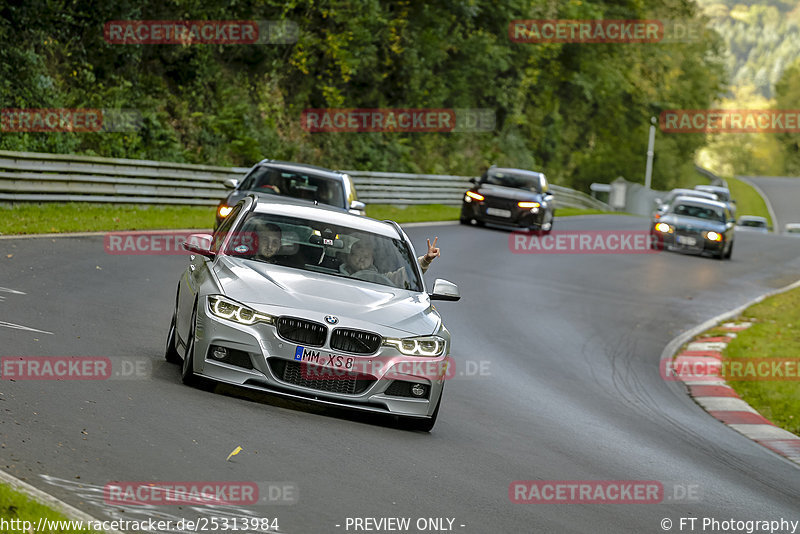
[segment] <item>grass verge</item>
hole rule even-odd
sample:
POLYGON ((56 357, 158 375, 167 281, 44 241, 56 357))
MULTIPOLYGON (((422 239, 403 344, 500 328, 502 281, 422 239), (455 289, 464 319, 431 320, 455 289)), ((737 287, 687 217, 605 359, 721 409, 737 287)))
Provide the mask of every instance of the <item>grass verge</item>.
POLYGON ((91 533, 96 531, 85 529, 76 529, 74 521, 70 526, 63 523, 54 525, 52 522, 65 521, 70 521, 67 517, 32 499, 26 495, 16 491, 6 484, 0 484, 0 523, 5 520, 5 524, 0 525, 0 532, 36 532, 40 519, 51 521, 47 528, 42 523, 42 531, 52 533, 91 533))
MULTIPOLYGON (((736 321, 750 321, 754 324, 749 328, 738 333, 736 338, 729 343, 723 353, 724 358, 745 360, 751 358, 797 359, 800 355, 800 287, 793 290, 771 297, 746 309, 736 321)), ((778 426, 800 436, 800 383, 796 380, 761 380, 759 381, 732 381, 728 384, 747 402, 761 414, 778 426)))
MULTIPOLYGON (((197 228, 210 229, 214 223, 214 208, 201 206, 146 206, 125 204, 119 205, 83 203, 55 203, 51 204, 17 204, 13 206, 0 206, 0 235, 18 235, 40 233, 56 233, 77 232, 197 228)), ((388 219, 403 223, 458 220, 461 207, 436 204, 422 205, 401 205, 369 204, 366 211, 367 216, 381 220, 388 219)), ((556 218, 578 215, 615 214, 622 213, 588 209, 563 208, 556 211, 556 218)))
POLYGON ((380 220, 393 220, 399 223, 424 222, 439 221, 458 220, 460 213, 460 206, 452 206, 437 204, 415 205, 398 205, 376 204, 367 204, 366 211, 366 216, 380 220))
POLYGON ((774 224, 770 216, 765 202, 761 195, 750 185, 738 179, 731 177, 725 177, 731 192, 732 198, 736 200, 736 214, 737 218, 742 215, 751 215, 765 217, 769 222, 770 227, 774 224))
POLYGON ((56 203, 52 204, 17 204, 13 206, 0 206, 0 234, 6 235, 19 234, 130 230, 185 228, 213 228, 215 213, 213 206, 147 206, 124 204, 56 203))

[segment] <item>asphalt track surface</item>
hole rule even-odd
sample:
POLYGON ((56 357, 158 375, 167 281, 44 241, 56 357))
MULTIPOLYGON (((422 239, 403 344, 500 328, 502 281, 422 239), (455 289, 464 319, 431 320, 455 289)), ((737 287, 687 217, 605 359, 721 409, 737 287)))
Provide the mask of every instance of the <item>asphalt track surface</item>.
MULTIPOLYGON (((142 358, 152 364, 149 376, 137 380, 0 382, 0 468, 99 518, 196 517, 241 511, 171 506, 149 508, 104 505, 101 487, 112 481, 279 481, 295 483, 300 495, 297 504, 250 507, 240 513, 279 519, 280 531, 295 533, 355 532, 345 528, 347 517, 452 518, 454 533, 579 533, 662 532, 661 519, 670 518, 676 533, 680 517, 752 520, 800 520, 800 471, 798 467, 714 420, 689 398, 682 383, 662 380, 658 366, 661 351, 674 336, 705 320, 800 278, 800 239, 777 235, 739 234, 731 262, 674 253, 642 254, 511 254, 508 231, 452 225, 407 229, 418 248, 436 234, 443 253, 426 275, 429 286, 439 276, 458 283, 463 300, 436 304, 454 338, 452 354, 460 371, 447 384, 437 425, 431 434, 399 430, 388 421, 282 401, 222 387, 210 392, 181 385, 178 367, 163 361, 163 347, 178 277, 187 264, 186 256, 115 256, 104 253, 102 237, 48 238, 0 240, 0 320, 51 333, 1 327, 3 356, 107 356, 113 359, 142 358), (516 504, 509 501, 509 484, 517 480, 645 480, 664 484, 665 500, 657 504, 516 504), (695 492, 693 500, 678 499, 684 488, 695 492), (226 457, 238 445, 244 450, 227 462, 226 457), (484 372, 458 375, 482 365, 484 372)), ((647 229, 647 219, 623 216, 589 216, 556 220, 556 230, 647 229)))
POLYGON ((772 221, 776 232, 783 232, 787 223, 800 223, 800 206, 798 206, 797 185, 800 178, 788 177, 778 177, 748 176, 745 179, 758 186, 764 193, 771 203, 776 215, 777 221, 772 221))

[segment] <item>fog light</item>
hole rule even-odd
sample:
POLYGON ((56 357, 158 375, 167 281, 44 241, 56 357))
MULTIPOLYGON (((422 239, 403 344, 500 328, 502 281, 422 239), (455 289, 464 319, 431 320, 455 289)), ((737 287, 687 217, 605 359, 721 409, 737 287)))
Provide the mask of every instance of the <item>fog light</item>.
POLYGON ((212 357, 218 360, 224 360, 228 355, 228 351, 225 347, 215 346, 212 351, 212 357))
POLYGON ((421 397, 424 396, 425 392, 425 387, 421 384, 414 384, 411 389, 412 394, 417 397, 421 397))

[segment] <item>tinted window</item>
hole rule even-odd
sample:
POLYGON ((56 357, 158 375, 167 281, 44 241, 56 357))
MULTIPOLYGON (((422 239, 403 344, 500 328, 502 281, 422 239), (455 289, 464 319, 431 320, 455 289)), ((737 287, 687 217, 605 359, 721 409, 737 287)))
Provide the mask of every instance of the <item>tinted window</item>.
POLYGON ((726 220, 724 210, 720 208, 701 206, 689 204, 678 204, 673 207, 672 212, 678 215, 686 216, 709 220, 719 221, 723 222, 726 220))
POLYGON ((277 168, 265 167, 259 167, 245 179, 240 189, 262 193, 268 193, 317 202, 338 207, 344 207, 345 195, 342 182, 313 174, 298 172, 294 172, 277 168))
POLYGON ((255 236, 254 240, 243 239, 237 242, 237 250, 225 252, 248 260, 273 264, 340 277, 352 278, 407 290, 422 291, 422 285, 414 265, 416 261, 405 241, 342 226, 338 226, 306 219, 268 214, 249 213, 244 219, 237 232, 244 237, 255 236), (249 251, 239 245, 256 243, 249 251), (276 241, 280 244, 276 246, 269 244, 276 241))
POLYGON ((489 172, 484 182, 490 184, 526 190, 539 193, 541 192, 539 175, 529 175, 499 172, 489 172))

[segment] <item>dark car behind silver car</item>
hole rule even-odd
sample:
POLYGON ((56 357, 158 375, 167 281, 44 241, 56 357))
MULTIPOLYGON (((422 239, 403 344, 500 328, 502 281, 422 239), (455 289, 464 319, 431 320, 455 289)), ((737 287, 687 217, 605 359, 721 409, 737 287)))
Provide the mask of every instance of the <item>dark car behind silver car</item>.
POLYGON ((466 192, 462 202, 460 221, 463 224, 475 223, 481 225, 488 223, 497 225, 522 227, 537 231, 549 232, 552 228, 554 219, 554 197, 550 191, 546 177, 543 173, 518 169, 492 167, 480 178, 471 180, 474 186, 466 192))
POLYGON ((255 165, 240 182, 234 179, 229 179, 222 183, 233 190, 217 207, 215 228, 219 226, 235 204, 249 194, 255 194, 266 199, 275 196, 289 197, 306 201, 312 204, 321 204, 334 207, 357 214, 364 215, 365 204, 358 201, 353 180, 348 174, 312 165, 266 159, 255 165))

